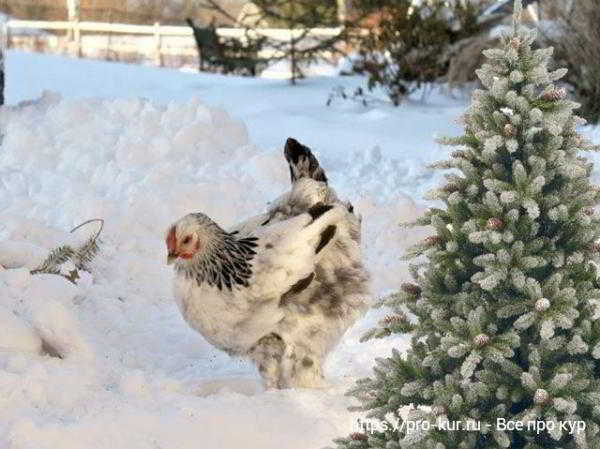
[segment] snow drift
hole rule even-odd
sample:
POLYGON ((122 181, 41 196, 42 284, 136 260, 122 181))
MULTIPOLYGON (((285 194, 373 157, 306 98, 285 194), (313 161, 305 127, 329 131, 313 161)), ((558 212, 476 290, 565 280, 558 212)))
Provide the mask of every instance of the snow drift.
MULTIPOLYGON (((0 447, 12 449, 31 448, 199 448, 299 448, 325 446, 332 437, 352 431, 353 416, 346 409, 351 401, 342 395, 356 377, 370 373, 372 358, 404 343, 395 340, 358 345, 358 337, 379 316, 374 312, 352 329, 326 365, 326 374, 335 386, 327 391, 291 390, 264 392, 252 367, 240 360, 232 359, 209 346, 182 321, 171 298, 171 271, 165 264, 164 230, 172 221, 191 211, 203 211, 225 226, 264 210, 268 201, 288 189, 288 171, 280 149, 263 150, 250 143, 245 125, 223 110, 205 106, 197 99, 160 105, 144 99, 65 99, 48 92, 38 101, 0 109, 0 129, 4 130, 0 158, 0 411, 0 447), (91 274, 74 285, 60 276, 28 272, 53 248, 70 238, 66 231, 84 220, 97 217, 105 219, 101 251, 92 264, 91 274)), ((411 198, 396 193, 397 167, 376 149, 368 153, 335 156, 341 163, 326 167, 340 196, 350 199, 363 216, 365 252, 377 294, 398 287, 406 270, 398 260, 403 248, 425 232, 407 232, 395 225, 420 213, 411 198)))

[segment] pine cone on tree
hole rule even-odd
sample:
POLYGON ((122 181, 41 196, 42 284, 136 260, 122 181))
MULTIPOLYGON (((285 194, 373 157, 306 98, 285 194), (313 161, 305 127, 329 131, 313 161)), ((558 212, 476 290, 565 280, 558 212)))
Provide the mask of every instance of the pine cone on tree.
POLYGON ((424 245, 429 248, 432 247, 439 245, 442 241, 441 237, 437 236, 428 236, 424 241, 424 245))
POLYGON ((489 336, 485 334, 480 334, 476 336, 475 336, 473 341, 476 347, 482 347, 488 344, 490 340, 489 336))
POLYGON ((410 283, 403 283, 401 286, 401 290, 411 295, 416 297, 420 296, 422 290, 421 289, 418 285, 410 283))
POLYGON ((457 150, 453 152, 452 151, 451 155, 453 158, 462 159, 469 159, 469 156, 467 152, 463 150, 457 150))
POLYGON ((550 396, 548 392, 544 389, 539 388, 535 391, 534 395, 533 400, 534 403, 540 405, 545 403, 549 400, 550 396))
POLYGON ((549 101, 558 101, 563 99, 566 98, 567 93, 565 88, 558 88, 560 89, 555 89, 545 93, 542 97, 544 100, 549 101))
POLYGON ((368 439, 367 435, 363 433, 355 432, 350 435, 350 439, 354 441, 367 441, 368 439))
POLYGON ((445 192, 448 193, 452 193, 460 190, 460 186, 457 185, 453 183, 448 183, 441 189, 445 192))
POLYGON ((500 219, 495 217, 489 219, 486 224, 486 228, 489 230, 493 230, 496 231, 500 230, 504 228, 504 222, 500 219))
POLYGON ((399 314, 395 315, 390 315, 385 317, 382 321, 383 324, 388 326, 404 322, 407 320, 406 315, 402 314, 399 314))
POLYGON ((431 410, 432 414, 437 417, 437 416, 441 416, 447 414, 447 411, 445 406, 441 405, 435 405, 431 410))
POLYGON ((549 309, 550 305, 550 301, 546 298, 540 298, 540 299, 536 301, 535 306, 536 311, 541 312, 543 312, 549 309))
POLYGON ((511 123, 507 123, 504 127, 504 133, 505 137, 514 137, 517 135, 517 131, 516 127, 512 124, 511 123))

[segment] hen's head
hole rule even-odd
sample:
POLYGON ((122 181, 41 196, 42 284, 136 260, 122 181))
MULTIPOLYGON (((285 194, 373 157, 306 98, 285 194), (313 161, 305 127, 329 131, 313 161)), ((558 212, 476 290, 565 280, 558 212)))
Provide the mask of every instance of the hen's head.
POLYGON ((205 215, 200 213, 193 213, 185 216, 172 225, 168 230, 166 236, 166 243, 168 252, 167 263, 171 264, 177 261, 185 261, 189 262, 204 254, 212 248, 215 242, 223 232, 215 222, 205 215))

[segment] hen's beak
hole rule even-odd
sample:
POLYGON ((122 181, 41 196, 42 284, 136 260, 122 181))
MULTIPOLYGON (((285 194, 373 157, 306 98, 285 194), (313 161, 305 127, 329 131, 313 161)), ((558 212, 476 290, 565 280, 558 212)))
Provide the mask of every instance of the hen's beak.
POLYGON ((169 252, 167 258, 167 265, 170 265, 174 263, 177 258, 177 255, 173 252, 169 252))

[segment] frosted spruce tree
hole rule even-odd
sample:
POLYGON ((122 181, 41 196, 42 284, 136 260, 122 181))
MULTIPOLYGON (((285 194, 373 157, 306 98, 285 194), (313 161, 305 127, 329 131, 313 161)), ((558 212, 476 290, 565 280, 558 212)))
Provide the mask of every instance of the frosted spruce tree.
POLYGON ((600 201, 600 190, 589 183, 593 165, 580 156, 581 150, 599 150, 580 136, 576 128, 584 122, 572 112, 578 106, 565 98, 565 91, 553 84, 566 74, 565 70, 548 71, 552 49, 532 50, 535 33, 520 26, 521 2, 516 0, 513 33, 503 39, 502 47, 484 52, 489 61, 477 73, 485 89, 474 91, 471 105, 464 116, 465 132, 463 137, 444 139, 443 143, 463 147, 435 167, 455 170, 434 194, 446 207, 430 209, 416 224, 431 226, 436 232, 410 251, 409 257, 423 256, 410 268, 415 282, 403 285, 401 292, 382 301, 395 312, 368 336, 376 337, 413 332, 412 344, 405 357, 395 350, 389 358, 377 360, 372 377, 360 380, 349 394, 359 399, 363 417, 360 431, 334 441, 339 449, 396 448, 450 449, 537 448, 600 448, 600 288, 594 263, 600 253, 600 218, 593 209, 600 201), (405 421, 399 414, 400 407, 413 407, 405 421), (402 311, 407 309, 417 317, 411 323, 402 311))

